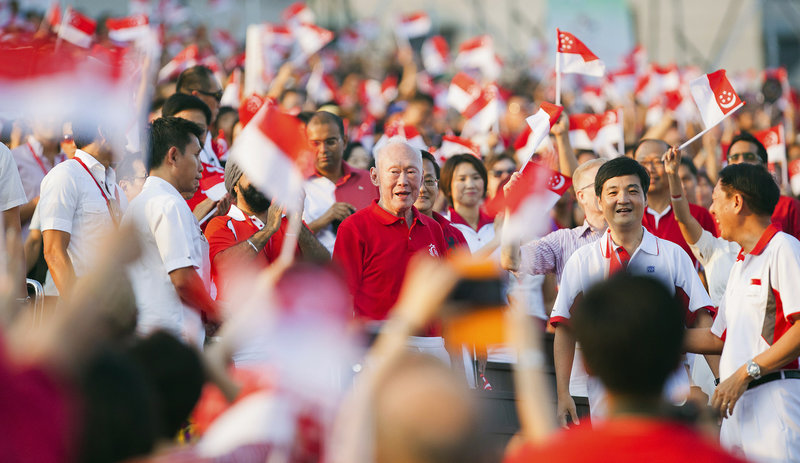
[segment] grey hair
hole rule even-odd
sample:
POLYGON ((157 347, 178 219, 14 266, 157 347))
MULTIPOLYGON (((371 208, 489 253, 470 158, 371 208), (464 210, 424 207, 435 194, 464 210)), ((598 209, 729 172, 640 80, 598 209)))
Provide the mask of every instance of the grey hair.
POLYGON ((420 166, 422 165, 422 155, 420 150, 411 145, 402 137, 392 137, 387 142, 377 149, 375 154, 376 166, 380 171, 381 160, 384 156, 382 155, 391 149, 397 149, 394 147, 402 146, 414 153, 420 166))
MULTIPOLYGON (((598 168, 608 161, 604 158, 595 158, 597 159, 592 159, 578 166, 574 171, 572 176, 574 188, 578 190, 579 188, 577 180, 583 176, 587 174, 587 172, 594 168, 598 168)), ((581 185, 582 188, 587 185, 581 185)))

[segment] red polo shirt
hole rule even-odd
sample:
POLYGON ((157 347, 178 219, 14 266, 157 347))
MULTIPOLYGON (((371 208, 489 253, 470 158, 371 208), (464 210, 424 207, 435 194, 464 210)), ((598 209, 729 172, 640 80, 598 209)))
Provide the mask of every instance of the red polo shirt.
MULTIPOLYGON (((648 231, 660 238, 670 241, 679 245, 688 255, 692 261, 693 265, 697 265, 696 259, 681 233, 677 219, 676 219, 671 205, 669 205, 664 215, 657 219, 653 210, 647 208, 643 217, 642 223, 648 231)), ((712 235, 716 237, 717 233, 714 220, 709 212, 701 206, 689 204, 691 214, 700 224, 702 228, 709 231, 712 235)))
MULTIPOLYGON (((374 200, 378 199, 379 195, 378 188, 371 182, 370 173, 366 170, 355 168, 343 161, 342 166, 343 175, 335 184, 335 201, 348 203, 355 207, 356 210, 360 210, 369 206, 374 200)), ((314 177, 320 177, 320 173, 315 173, 314 177)))
POLYGON ((434 211, 432 213, 432 217, 440 226, 442 230, 448 253, 458 247, 464 247, 468 250, 468 244, 462 232, 453 226, 451 222, 442 215, 434 211))
MULTIPOLYGON (((209 257, 211 264, 211 279, 216 283, 219 295, 223 292, 226 269, 221 267, 215 258, 219 253, 246 240, 263 227, 259 227, 254 221, 235 206, 231 206, 228 215, 215 217, 210 220, 204 233, 209 243, 209 257)), ((257 269, 263 269, 278 258, 282 249, 284 238, 288 228, 288 219, 283 217, 279 228, 270 238, 264 247, 250 263, 257 269)), ((239 262, 228 265, 232 268, 240 269, 243 263, 239 262)), ((299 245, 295 253, 300 254, 299 245)))
POLYGON ((333 258, 344 270, 349 289, 353 297, 354 312, 357 319, 378 321, 386 319, 389 311, 397 300, 409 260, 416 252, 425 252, 435 256, 445 256, 446 247, 441 228, 433 219, 419 213, 416 208, 412 207, 413 218, 410 228, 404 219, 393 215, 379 206, 375 200, 370 206, 355 213, 343 221, 339 227, 333 254, 333 258))
POLYGON ((772 215, 771 219, 772 223, 779 225, 784 232, 800 240, 800 201, 792 197, 781 195, 772 215))

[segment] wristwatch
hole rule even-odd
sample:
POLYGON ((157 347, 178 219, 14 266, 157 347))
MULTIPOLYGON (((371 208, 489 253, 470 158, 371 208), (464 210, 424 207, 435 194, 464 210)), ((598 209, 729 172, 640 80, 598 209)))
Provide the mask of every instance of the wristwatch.
POLYGON ((752 378, 756 380, 761 378, 761 369, 759 365, 752 359, 746 363, 746 371, 748 375, 752 378))

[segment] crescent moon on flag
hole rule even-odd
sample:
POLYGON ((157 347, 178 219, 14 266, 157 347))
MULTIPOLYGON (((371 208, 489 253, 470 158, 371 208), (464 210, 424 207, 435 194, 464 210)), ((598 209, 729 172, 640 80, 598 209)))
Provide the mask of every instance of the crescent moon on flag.
POLYGON ((724 109, 729 109, 735 104, 736 100, 735 96, 731 92, 724 91, 719 97, 719 102, 720 106, 724 109), (724 101, 726 98, 728 101, 726 104, 724 101))
POLYGON ((550 178, 549 183, 551 189, 553 190, 557 190, 561 188, 564 184, 565 180, 564 176, 557 174, 555 174, 550 178))

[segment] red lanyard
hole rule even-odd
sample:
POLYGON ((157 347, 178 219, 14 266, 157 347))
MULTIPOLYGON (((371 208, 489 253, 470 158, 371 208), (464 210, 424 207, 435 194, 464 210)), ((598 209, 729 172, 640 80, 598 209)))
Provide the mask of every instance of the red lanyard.
MULTIPOLYGON (((48 170, 43 163, 41 159, 36 153, 33 147, 29 142, 26 143, 34 159, 42 171, 45 175, 48 173, 48 170)), ((60 161, 59 159, 59 161, 54 164, 56 164, 59 162, 63 161, 63 154, 60 161)))
MULTIPOLYGON (((118 224, 119 217, 112 206, 111 199, 109 199, 105 192, 89 169, 84 163, 83 161, 77 157, 72 158, 77 161, 87 172, 90 176, 100 191, 102 195, 106 202, 109 213, 111 217, 115 224, 118 224)), ((116 201, 116 194, 112 199, 116 201)))

